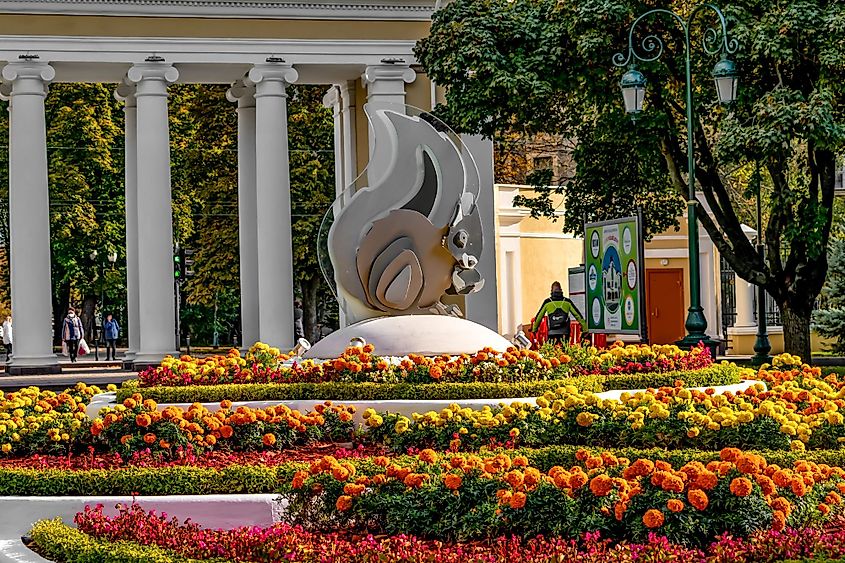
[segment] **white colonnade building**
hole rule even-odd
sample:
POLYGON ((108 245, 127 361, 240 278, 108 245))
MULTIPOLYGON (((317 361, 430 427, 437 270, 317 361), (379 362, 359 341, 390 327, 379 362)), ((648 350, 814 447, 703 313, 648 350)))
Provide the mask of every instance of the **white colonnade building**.
MULTIPOLYGON (((418 67, 412 51, 417 40, 427 34, 434 0, 314 0, 310 2, 186 0, 2 0, 0 7, 6 35, 0 35, 0 94, 9 100, 9 194, 12 309, 15 315, 15 352, 9 373, 58 373, 60 364, 52 350, 50 228, 44 101, 51 82, 95 82, 116 84, 115 96, 125 103, 125 187, 129 362, 136 368, 154 364, 174 351, 173 245, 168 117, 168 89, 174 82, 231 84, 228 95, 238 116, 238 190, 243 344, 260 340, 283 348, 293 345, 293 289, 287 123, 287 87, 295 83, 326 84, 325 103, 334 110, 337 190, 339 194, 366 168, 370 144, 364 103, 405 103, 429 111, 442 94, 418 67)), ((481 213, 488 241, 481 272, 488 282, 483 291, 468 298, 464 308, 469 318, 497 329, 491 143, 468 138, 482 177, 481 213)))

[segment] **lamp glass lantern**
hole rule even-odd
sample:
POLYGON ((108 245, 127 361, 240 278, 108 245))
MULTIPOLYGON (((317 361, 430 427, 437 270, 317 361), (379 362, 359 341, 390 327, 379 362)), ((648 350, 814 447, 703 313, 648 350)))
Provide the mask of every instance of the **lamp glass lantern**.
POLYGON ((117 253, 117 252, 112 251, 114 252, 110 252, 107 256, 109 262, 113 265, 114 265, 118 258, 117 253))
POLYGON ((721 60, 714 66, 712 73, 716 88, 720 104, 728 104, 736 101, 739 80, 737 70, 734 62, 723 56, 721 60))
POLYGON ((642 111, 644 96, 645 94, 646 80, 644 75, 636 69, 635 65, 631 65, 620 81, 620 87, 622 91, 626 113, 636 115, 642 111))

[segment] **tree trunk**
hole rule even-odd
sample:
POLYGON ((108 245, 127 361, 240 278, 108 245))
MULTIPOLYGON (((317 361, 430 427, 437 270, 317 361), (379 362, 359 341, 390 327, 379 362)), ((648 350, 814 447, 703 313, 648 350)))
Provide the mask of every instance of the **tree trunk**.
POLYGON ((312 277, 306 279, 301 283, 302 293, 303 317, 303 325, 305 337, 309 342, 313 343, 319 340, 319 333, 317 309, 318 294, 320 282, 319 278, 312 277))
POLYGON ((810 326, 812 311, 812 306, 797 305, 787 300, 779 304, 781 313, 781 318, 783 327, 784 345, 785 352, 799 356, 808 364, 811 360, 810 326))
POLYGON ((95 311, 98 300, 98 297, 87 295, 83 298, 82 309, 79 313, 84 330, 86 341, 93 346, 95 338, 94 332, 95 318, 95 311))

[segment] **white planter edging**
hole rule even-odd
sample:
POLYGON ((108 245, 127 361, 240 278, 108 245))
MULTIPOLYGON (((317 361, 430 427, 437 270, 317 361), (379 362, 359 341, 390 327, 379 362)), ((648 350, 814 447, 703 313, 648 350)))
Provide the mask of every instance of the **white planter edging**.
MULTIPOLYGON (((284 505, 279 502, 277 495, 269 494, 240 494, 234 495, 136 496, 134 500, 145 509, 167 514, 168 518, 175 517, 182 521, 189 519, 203 527, 229 529, 241 526, 253 526, 268 527, 279 521, 284 505)), ((112 515, 117 513, 116 504, 132 504, 133 498, 129 496, 56 497, 0 497, 0 563, 40 563, 46 560, 25 547, 20 540, 21 536, 28 534, 33 524, 40 520, 61 517, 66 524, 73 525, 74 516, 86 506, 104 505, 104 513, 112 515)))
MULTIPOLYGON (((365 409, 372 408, 378 412, 388 412, 400 414, 409 417, 415 413, 423 414, 429 411, 439 411, 453 404, 463 407, 478 409, 488 406, 492 408, 504 404, 510 404, 514 402, 534 402, 536 397, 519 398, 441 400, 386 400, 364 401, 333 401, 334 403, 357 407, 354 420, 359 423, 363 422, 362 414, 365 409)), ((316 400, 278 401, 257 401, 233 402, 233 407, 246 406, 253 408, 263 408, 271 406, 283 405, 305 412, 311 411, 315 405, 325 402, 316 400)), ((88 415, 93 419, 102 407, 115 405, 115 393, 95 395, 88 409, 88 415)), ((762 381, 746 380, 736 384, 712 387, 719 394, 726 392, 736 393, 747 389, 758 383, 765 385, 762 381)), ((622 393, 635 394, 646 389, 637 390, 613 390, 597 393, 596 396, 605 399, 618 399, 622 393)), ((186 410, 191 403, 163 403, 158 405, 159 411, 172 405, 186 410)), ((219 410, 219 403, 200 403, 206 408, 212 411, 219 410)), ((691 389, 703 391, 711 387, 696 387, 691 389)))

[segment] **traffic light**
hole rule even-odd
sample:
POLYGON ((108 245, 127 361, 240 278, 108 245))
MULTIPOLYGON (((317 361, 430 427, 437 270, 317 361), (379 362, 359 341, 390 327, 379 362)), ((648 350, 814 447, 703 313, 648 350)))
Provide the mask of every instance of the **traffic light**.
POLYGON ((173 262, 173 272, 174 278, 178 283, 182 278, 182 254, 181 250, 178 246, 174 249, 173 262))

